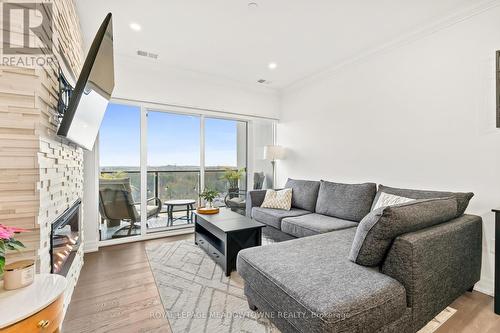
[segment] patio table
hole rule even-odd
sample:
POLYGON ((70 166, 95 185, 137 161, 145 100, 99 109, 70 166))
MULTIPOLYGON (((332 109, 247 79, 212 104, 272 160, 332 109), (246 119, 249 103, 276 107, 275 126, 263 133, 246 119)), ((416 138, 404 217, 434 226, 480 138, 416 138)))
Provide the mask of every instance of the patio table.
POLYGON ((183 199, 179 200, 169 200, 164 203, 167 207, 168 221, 169 223, 173 223, 175 221, 180 219, 184 219, 189 223, 191 223, 193 219, 192 214, 194 210, 194 205, 197 201, 190 199, 183 199), (178 206, 186 206, 186 210, 187 212, 186 216, 179 217, 174 219, 173 216, 173 212, 175 207, 177 207, 178 206))

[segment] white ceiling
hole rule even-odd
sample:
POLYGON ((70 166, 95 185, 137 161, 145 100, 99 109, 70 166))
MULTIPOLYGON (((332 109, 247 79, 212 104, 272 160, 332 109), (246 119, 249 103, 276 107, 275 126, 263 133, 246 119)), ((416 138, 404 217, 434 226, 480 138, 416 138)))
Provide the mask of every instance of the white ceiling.
MULTIPOLYGON (((159 54, 158 66, 172 67, 203 73, 254 85, 259 85, 256 81, 261 78, 273 81, 269 86, 275 88, 284 88, 308 76, 322 71, 413 31, 419 27, 436 21, 441 18, 468 7, 480 4, 479 0, 269 0, 76 0, 85 42, 88 46, 107 11, 113 13, 115 53, 137 57, 136 52, 140 49, 159 54), (143 27, 139 33, 128 28, 131 22, 138 22, 143 27), (268 69, 267 65, 272 60, 279 65, 273 72, 268 69), (252 1, 258 2, 258 8, 252 9, 247 4, 252 1)), ((154 60, 142 59, 150 63, 154 60)))

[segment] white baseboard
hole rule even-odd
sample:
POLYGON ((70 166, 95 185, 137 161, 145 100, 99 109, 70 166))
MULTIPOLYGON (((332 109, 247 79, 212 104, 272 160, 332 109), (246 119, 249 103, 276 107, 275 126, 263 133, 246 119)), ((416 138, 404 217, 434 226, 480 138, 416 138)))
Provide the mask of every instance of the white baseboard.
POLYGON ((99 242, 97 241, 91 241, 85 240, 84 245, 84 253, 97 252, 99 248, 99 242))
POLYGON ((185 227, 183 226, 179 228, 175 229, 168 230, 160 232, 156 232, 144 235, 131 236, 112 239, 101 241, 99 243, 99 247, 110 246, 128 243, 132 242, 143 241, 152 239, 163 238, 187 234, 194 234, 194 224, 189 227, 185 227))
POLYGON ((487 278, 482 278, 479 282, 475 284, 474 289, 475 290, 488 295, 490 296, 494 296, 494 283, 493 279, 487 278))

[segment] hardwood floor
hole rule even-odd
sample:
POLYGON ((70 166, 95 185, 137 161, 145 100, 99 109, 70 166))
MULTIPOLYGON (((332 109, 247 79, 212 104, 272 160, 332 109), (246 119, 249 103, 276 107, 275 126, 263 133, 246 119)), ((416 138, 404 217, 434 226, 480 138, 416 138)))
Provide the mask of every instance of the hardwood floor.
MULTIPOLYGON (((91 332, 99 333, 104 332, 171 332, 168 321, 164 316, 164 311, 145 252, 146 241, 126 244, 101 248, 98 252, 85 254, 85 265, 84 265, 65 318, 62 332, 80 333, 91 332)), ((471 293, 466 293, 450 305, 458 311, 449 320, 438 329, 435 333, 493 333, 500 332, 500 316, 495 315, 493 311, 493 298, 475 291, 471 293)), ((147 241, 148 242, 169 242, 184 239, 193 239, 192 235, 179 236, 147 241)))
POLYGON ((456 332, 469 333, 496 333, 500 332, 500 316, 495 314, 493 311, 493 299, 492 297, 476 291, 471 293, 467 292, 456 300, 450 305, 453 308, 457 309, 457 312, 438 329, 435 333, 452 333, 456 332))
MULTIPOLYGON (((100 248, 98 252, 85 254, 85 262, 70 304, 64 320, 62 332, 80 333, 89 332, 99 333, 104 332, 171 332, 168 321, 164 316, 164 311, 145 252, 145 241, 100 248)), ((177 241, 183 239, 192 239, 192 235, 179 236, 147 241, 151 242, 164 242, 177 241)))

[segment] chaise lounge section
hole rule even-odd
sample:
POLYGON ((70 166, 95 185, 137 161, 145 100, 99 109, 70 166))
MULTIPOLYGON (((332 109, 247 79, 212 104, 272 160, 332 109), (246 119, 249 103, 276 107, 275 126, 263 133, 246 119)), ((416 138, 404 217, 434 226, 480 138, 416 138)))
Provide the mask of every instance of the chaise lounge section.
MULTIPOLYGON (((273 210, 265 213, 274 216, 274 221, 280 219, 280 223, 268 224, 272 231, 288 235, 292 240, 244 250, 238 254, 237 270, 245 281, 245 292, 251 309, 265 312, 272 322, 284 332, 416 332, 445 308, 455 299, 468 290, 480 279, 482 224, 481 217, 463 214, 473 194, 398 189, 380 186, 378 192, 373 190, 373 183, 352 185, 323 182, 318 182, 315 206, 312 211, 296 216, 286 216, 286 213, 275 214, 273 210), (414 199, 454 198, 456 213, 447 221, 399 235, 391 243, 381 263, 373 267, 361 265, 350 258, 354 240, 357 236, 360 221, 350 220, 345 217, 357 219, 368 210, 371 215, 377 212, 371 210, 373 204, 382 193, 392 193, 414 199), (349 193, 363 196, 354 198, 349 193), (326 215, 321 213, 341 216, 345 218, 326 215)), ((267 224, 256 212, 265 208, 246 206, 256 220, 267 224)), ((293 194, 301 190, 301 181, 290 180, 285 187, 293 187, 293 194)), ((250 193, 247 202, 258 205, 261 193, 250 193)), ((431 215, 439 215, 441 211, 430 211, 431 215)), ((314 191, 309 190, 309 195, 314 195, 314 191)))

